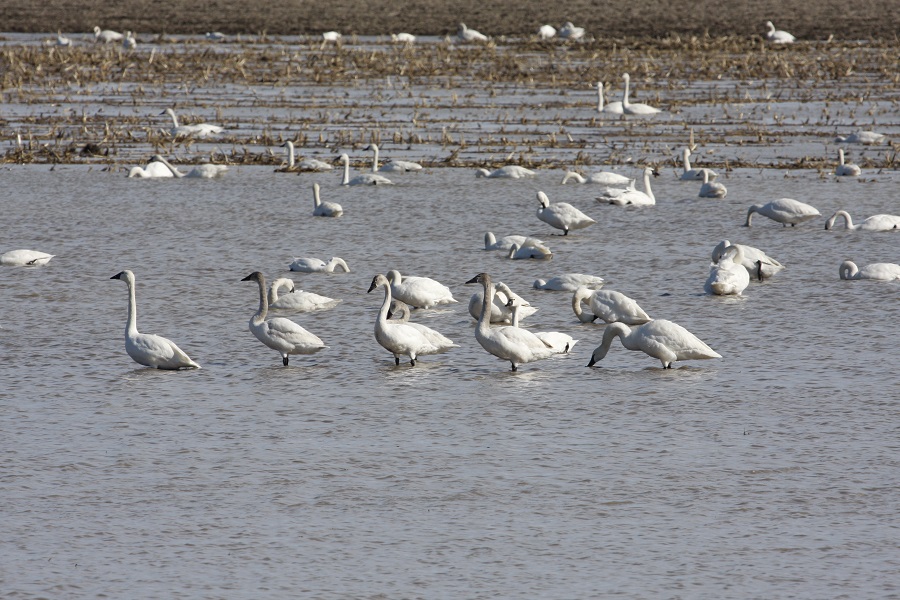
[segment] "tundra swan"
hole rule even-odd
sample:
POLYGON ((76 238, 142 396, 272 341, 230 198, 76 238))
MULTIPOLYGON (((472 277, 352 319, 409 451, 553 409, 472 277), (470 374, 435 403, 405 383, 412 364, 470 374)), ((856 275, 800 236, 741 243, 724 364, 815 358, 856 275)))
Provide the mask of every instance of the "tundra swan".
POLYGON ((843 148, 838 149, 839 164, 835 169, 835 176, 846 176, 855 177, 861 175, 861 169, 858 165, 851 163, 845 163, 845 157, 843 148))
POLYGON ((714 198, 719 199, 724 198, 727 194, 727 188, 721 183, 714 181, 710 181, 711 177, 714 179, 716 175, 711 175, 711 171, 703 168, 703 183, 698 194, 699 197, 706 198, 714 198))
POLYGON ((682 150, 683 172, 679 180, 686 181, 690 181, 694 180, 698 181, 702 181, 704 177, 704 172, 709 171, 710 176, 714 178, 718 176, 716 172, 710 169, 703 168, 697 169, 691 167, 690 159, 689 158, 692 153, 689 148, 685 148, 682 150))
POLYGON ((515 260, 526 259, 538 259, 540 260, 552 258, 552 252, 545 246, 528 246, 520 247, 517 245, 513 244, 510 248, 507 258, 515 260))
POLYGON ((343 179, 341 185, 351 186, 368 185, 393 185, 392 181, 385 177, 374 173, 365 173, 355 176, 351 180, 349 166, 349 156, 346 154, 342 154, 339 159, 343 165, 343 179))
POLYGON ((295 258, 289 267, 290 271, 305 272, 309 273, 318 272, 323 272, 332 273, 338 270, 348 273, 350 272, 349 265, 341 258, 337 257, 333 257, 327 262, 317 258, 307 257, 295 258))
POLYGON ((587 366, 590 367, 605 357, 610 348, 613 338, 619 337, 624 347, 629 350, 640 351, 660 360, 664 369, 670 369, 675 361, 684 360, 722 358, 719 354, 682 326, 668 320, 656 319, 632 329, 624 323, 611 323, 605 328, 601 344, 595 349, 587 366))
POLYGON ((603 277, 574 273, 569 273, 554 277, 548 280, 542 279, 535 280, 533 287, 537 289, 560 291, 568 291, 573 292, 580 287, 586 287, 593 290, 600 289, 604 283, 603 277))
POLYGON ((151 162, 157 162, 166 166, 171 172, 174 177, 179 178, 185 177, 190 178, 205 178, 209 179, 221 177, 228 171, 227 165, 205 164, 198 165, 185 174, 180 171, 160 155, 156 154, 151 158, 151 162))
POLYGON ((56 41, 56 45, 63 47, 68 47, 72 45, 71 39, 62 35, 60 30, 58 30, 56 41))
POLYGON ((558 31, 558 36, 562 39, 575 41, 583 38, 585 34, 585 28, 576 26, 571 22, 567 21, 558 31))
POLYGON ((332 202, 322 202, 320 199, 320 187, 318 183, 313 183, 313 199, 314 207, 313 216, 326 217, 339 217, 343 215, 343 210, 340 204, 332 202))
POLYGON ((781 199, 763 204, 752 205, 748 210, 745 226, 750 227, 753 213, 758 213, 771 219, 781 223, 786 227, 789 224, 793 227, 797 224, 814 218, 820 215, 819 211, 810 205, 790 198, 781 198, 781 199))
POLYGON ((172 108, 167 108, 159 115, 168 114, 171 118, 173 122, 173 127, 170 131, 171 135, 176 138, 186 136, 203 138, 218 134, 225 130, 223 127, 215 125, 204 123, 189 125, 180 125, 177 116, 172 108))
POLYGON ((581 323, 590 323, 599 318, 607 323, 620 322, 630 325, 636 325, 645 323, 651 320, 648 314, 634 300, 622 293, 610 290, 592 290, 585 287, 580 287, 573 292, 572 308, 581 323), (590 308, 590 313, 583 311, 581 306, 584 301, 588 301, 590 308))
POLYGON ((847 136, 838 136, 835 138, 835 142, 842 143, 856 143, 866 145, 877 145, 881 144, 885 141, 886 137, 884 134, 880 134, 873 131, 867 131, 859 130, 847 136))
POLYGON ((743 264, 744 257, 740 246, 731 245, 725 248, 718 261, 711 263, 708 278, 705 283, 704 290, 707 294, 724 295, 741 295, 749 284, 750 274, 743 264))
POLYGON ((218 42, 224 41, 226 39, 226 35, 217 31, 212 32, 205 32, 205 38, 207 41, 218 42))
POLYGON ((750 276, 761 281, 766 278, 771 277, 778 272, 784 269, 783 265, 775 259, 768 256, 765 252, 754 247, 738 244, 733 244, 728 240, 722 240, 713 248, 711 259, 713 263, 717 263, 724 253, 726 248, 732 246, 736 246, 740 248, 743 259, 741 263, 748 272, 750 276))
POLYGON ((277 310, 289 310, 295 312, 308 312, 331 309, 342 301, 313 293, 295 289, 294 281, 288 278, 277 278, 269 285, 268 298, 269 308, 277 310), (279 297, 279 290, 284 287, 288 288, 289 294, 279 297))
POLYGON ((372 172, 399 172, 418 171, 423 169, 422 165, 418 163, 410 161, 395 160, 391 160, 379 168, 379 148, 377 144, 371 143, 368 147, 373 153, 373 157, 372 172))
POLYGON ((305 171, 329 171, 333 169, 332 165, 326 162, 311 158, 306 158, 297 163, 294 153, 294 145, 292 141, 287 141, 280 147, 285 147, 288 160, 288 166, 283 169, 279 169, 278 172, 305 171))
POLYGON ((416 40, 416 36, 412 34, 404 32, 399 33, 391 35, 391 41, 396 43, 413 44, 416 40))
POLYGON ((771 21, 767 21, 766 24, 767 31, 766 32, 766 40, 772 43, 780 44, 793 43, 796 38, 791 34, 785 31, 777 30, 771 21))
POLYGON ((56 255, 53 255, 38 251, 23 249, 8 251, 0 256, 0 265, 11 266, 40 266, 45 265, 56 255))
MULTIPOLYGON (((497 282, 495 296, 491 306, 490 323, 512 324, 512 312, 509 305, 509 300, 516 300, 518 307, 518 319, 524 319, 537 312, 538 308, 533 306, 523 298, 515 293, 504 282, 497 282)), ((474 319, 479 319, 483 302, 483 290, 479 290, 472 294, 468 306, 469 313, 474 319)))
POLYGON ((484 238, 485 250, 501 250, 508 251, 514 244, 520 247, 533 246, 549 250, 544 242, 536 238, 517 235, 509 235, 497 240, 496 236, 491 232, 486 232, 484 238))
POLYGON ((402 323, 407 324, 420 332, 430 342, 437 347, 443 352, 458 345, 442 334, 437 331, 419 323, 410 322, 411 310, 407 304, 394 298, 391 303, 391 307, 387 315, 391 323, 402 323))
POLYGON ((105 43, 118 42, 124 39, 123 34, 110 30, 101 30, 100 26, 95 26, 93 29, 95 36, 95 42, 105 43))
POLYGON ((602 184, 612 186, 619 186, 632 184, 634 180, 626 176, 611 172, 606 171, 596 172, 585 177, 576 172, 571 171, 567 171, 560 184, 564 185, 571 179, 581 184, 602 184))
POLYGON ((129 300, 128 314, 125 335, 125 349, 129 356, 136 362, 142 365, 159 369, 177 370, 183 368, 201 368, 198 364, 194 361, 173 342, 166 338, 152 334, 142 334, 137 331, 136 320, 135 275, 130 271, 125 269, 109 279, 124 280, 128 286, 129 300))
POLYGON ((259 272, 254 272, 240 281, 256 281, 259 289, 259 309, 249 320, 249 329, 259 341, 280 353, 284 367, 289 364, 289 356, 298 354, 311 355, 325 348, 323 341, 317 336, 311 333, 290 319, 279 317, 266 320, 268 309, 265 280, 263 274, 259 272))
POLYGON ((625 90, 622 103, 624 113, 632 115, 650 115, 662 112, 661 110, 646 104, 640 103, 632 103, 629 101, 630 85, 630 75, 626 73, 622 75, 625 82, 625 90))
POLYGON ((571 204, 562 202, 556 203, 551 205, 548 196, 542 191, 538 191, 537 196, 540 206, 536 212, 537 218, 553 227, 564 231, 564 235, 568 235, 570 230, 576 230, 588 227, 596 222, 571 204))
POLYGON ((475 177, 517 179, 529 177, 533 177, 536 173, 532 170, 516 165, 507 165, 491 171, 484 168, 476 169, 475 177))
POLYGON ((658 171, 648 167, 644 169, 643 176, 644 191, 637 190, 635 187, 622 188, 607 188, 597 200, 601 202, 623 206, 629 205, 638 206, 648 206, 655 205, 655 198, 650 185, 650 177, 659 175, 658 171))
POLYGON ((340 41, 342 37, 342 34, 336 31, 328 31, 322 33, 323 42, 333 42, 335 43, 340 41))
MULTIPOLYGON (((568 353, 578 341, 568 334, 556 331, 551 331, 547 332, 533 332, 542 342, 556 354, 568 353)), ((511 312, 512 320, 511 324, 514 328, 519 326, 520 312, 522 306, 519 299, 511 298, 506 302, 511 312)))
POLYGON ((464 23, 460 23, 458 27, 457 36, 457 40, 461 42, 484 42, 488 41, 488 37, 485 35, 473 29, 468 28, 464 23))
POLYGON ((128 178, 173 178, 174 175, 171 169, 161 162, 155 161, 150 161, 146 167, 135 166, 129 171, 128 178))
POLYGON ((510 362, 512 371, 517 371, 518 365, 550 357, 554 353, 542 340, 526 329, 513 326, 490 327, 490 320, 491 308, 496 291, 488 273, 480 273, 465 283, 467 284, 480 283, 483 287, 483 297, 482 306, 475 332, 475 338, 486 351, 499 358, 510 362))
POLYGON ((889 281, 900 280, 900 264, 888 263, 871 263, 860 268, 852 261, 847 260, 841 263, 839 270, 840 279, 845 280, 852 280, 867 279, 885 281, 889 281))
POLYGON ((621 101, 617 101, 606 103, 604 101, 604 86, 603 82, 598 82, 597 86, 598 92, 598 98, 597 111, 602 113, 615 114, 619 115, 624 114, 623 105, 621 101))
POLYGON ((424 308, 431 308, 441 304, 456 303, 449 288, 435 280, 427 277, 411 276, 402 277, 398 270, 390 270, 386 277, 390 282, 392 294, 398 299, 413 307, 424 308))
POLYGON ((900 230, 900 216, 884 214, 878 214, 867 218, 858 224, 854 224, 849 213, 842 210, 838 210, 826 221, 825 226, 826 230, 832 229, 837 219, 843 217, 845 221, 845 228, 849 230, 868 231, 887 231, 900 230))
POLYGON ((548 40, 554 38, 557 34, 557 29, 550 25, 546 24, 540 27, 537 34, 540 40, 548 40))

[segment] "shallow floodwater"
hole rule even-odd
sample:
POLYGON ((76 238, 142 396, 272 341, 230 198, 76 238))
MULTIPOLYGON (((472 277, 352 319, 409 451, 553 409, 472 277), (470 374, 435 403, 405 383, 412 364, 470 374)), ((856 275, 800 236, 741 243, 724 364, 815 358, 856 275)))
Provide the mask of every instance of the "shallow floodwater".
POLYGON ((393 177, 396 187, 341 189, 337 173, 292 175, 256 167, 233 167, 223 180, 136 180, 83 166, 3 167, 3 251, 26 246, 58 255, 44 268, 1 268, 0 432, 4 441, 0 587, 6 597, 377 598, 597 597, 746 598, 894 597, 899 593, 896 515, 898 508, 896 324, 900 318, 900 284, 838 280, 838 265, 847 258, 861 264, 900 261, 900 233, 824 231, 824 219, 839 208, 857 218, 896 211, 896 174, 867 173, 860 183, 804 172, 737 170, 720 177, 730 191, 722 201, 696 198, 698 184, 679 181, 671 168, 652 183, 659 204, 649 209, 620 208, 595 202, 600 186, 559 184, 563 171, 541 170, 533 180, 476 180, 471 169, 438 169, 393 177), (596 368, 585 368, 604 326, 578 323, 570 307, 571 293, 531 290, 534 279, 568 272, 592 273, 637 300, 651 316, 681 323, 723 355, 721 360, 679 362, 673 371, 618 343, 596 368), (525 365, 516 373, 480 348, 465 304, 476 289, 462 283, 485 270, 540 308, 525 323, 534 330, 563 330, 580 340, 569 354, 525 365), (374 275, 391 270, 437 278, 450 287, 460 304, 414 312, 413 319, 442 331, 461 347, 400 366, 374 340, 373 327, 382 292, 365 293, 374 275), (329 345, 314 357, 293 356, 289 368, 246 329, 257 304, 256 286, 240 279, 255 270, 293 278, 299 288, 344 300, 335 310, 290 316, 329 345), (742 299, 703 296, 711 249, 723 238, 764 249, 787 268, 766 283, 752 282, 742 299), (204 368, 167 373, 137 366, 124 351, 127 288, 109 277, 126 268, 137 274, 138 329, 172 338, 204 368), (757 215, 751 229, 742 227, 748 205, 785 196, 808 201, 824 216, 791 229, 757 215), (580 207, 598 223, 562 238, 535 217, 537 190, 580 207), (555 252, 549 261, 512 261, 482 249, 484 232, 537 235, 555 252), (349 274, 287 274, 287 265, 298 256, 343 257, 352 268, 349 274), (346 211, 341 219, 312 219, 311 183, 346 211))

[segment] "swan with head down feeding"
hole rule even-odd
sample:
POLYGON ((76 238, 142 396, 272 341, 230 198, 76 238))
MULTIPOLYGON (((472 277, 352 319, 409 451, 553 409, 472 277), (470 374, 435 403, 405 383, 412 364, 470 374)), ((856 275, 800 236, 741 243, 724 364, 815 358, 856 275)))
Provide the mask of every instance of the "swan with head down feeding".
POLYGON ((476 170, 475 175, 477 178, 506 179, 516 179, 532 177, 536 175, 535 171, 516 165, 507 165, 491 171, 484 168, 480 168, 476 170))
POLYGON ((419 171, 423 169, 422 165, 416 162, 399 160, 391 160, 382 166, 379 166, 379 148, 377 144, 371 143, 368 147, 373 153, 372 172, 404 172, 419 171))
POLYGON ((657 170, 648 167, 643 170, 643 177, 644 191, 637 190, 633 185, 626 188, 606 188, 597 199, 600 203, 607 203, 620 206, 653 206, 656 202, 650 183, 650 177, 659 175, 657 170))
POLYGON ((313 216, 322 217, 339 217, 343 215, 343 210, 340 204, 332 202, 322 202, 320 198, 320 187, 318 183, 313 183, 313 201, 314 207, 313 216))
POLYGON ((641 116, 653 115, 662 112, 660 109, 641 103, 631 103, 629 98, 630 90, 630 75, 626 73, 622 75, 625 82, 625 90, 622 104, 624 113, 627 115, 643 115, 641 116))
POLYGON ((840 143, 854 143, 866 145, 880 145, 887 139, 885 135, 873 131, 859 130, 847 136, 838 136, 835 138, 835 142, 840 143))
POLYGON ((415 276, 402 276, 398 270, 390 270, 386 277, 390 283, 393 296, 413 307, 428 309, 443 304, 456 303, 449 288, 435 280, 427 277, 415 276))
POLYGON ((341 185, 350 186, 373 185, 393 185, 392 181, 385 177, 374 173, 364 173, 351 178, 349 167, 349 156, 343 153, 339 158, 343 165, 343 177, 341 185))
POLYGON ((458 27, 457 36, 457 41, 465 43, 470 42, 488 42, 488 37, 476 30, 468 28, 464 23, 460 23, 458 27))
MULTIPOLYGON (((513 245, 521 247, 534 246, 540 248, 547 248, 546 243, 536 238, 519 235, 510 235, 502 237, 498 240, 493 232, 486 232, 484 238, 485 250, 496 250, 509 251, 513 245)), ((546 250, 549 252, 549 248, 546 250)))
POLYGON ((0 256, 0 265, 9 266, 42 266, 47 264, 55 255, 48 254, 43 252, 25 249, 19 249, 6 252, 0 256))
POLYGON ((853 261, 847 260, 842 262, 839 268, 840 280, 861 280, 894 281, 900 281, 900 264, 890 263, 871 263, 862 267, 858 267, 853 261))
MULTIPOLYGON (((518 308, 517 318, 521 320, 533 315, 538 309, 513 291, 503 282, 496 282, 495 287, 496 293, 491 307, 490 322, 495 323, 511 324, 513 315, 509 304, 510 300, 515 300, 518 308)), ((483 290, 477 290, 470 298, 468 309, 469 314, 478 321, 483 303, 483 290)))
POLYGON ((850 215, 847 211, 842 210, 838 210, 825 222, 825 229, 828 230, 832 229, 839 218, 843 218, 845 222, 845 229, 855 231, 896 231, 900 230, 900 216, 884 214, 878 214, 867 218, 858 224, 854 224, 850 215))
POLYGON ((709 274, 704 286, 704 290, 707 294, 720 295, 741 295, 749 284, 750 276, 748 270, 742 265, 744 257, 740 246, 727 246, 717 262, 710 264, 709 274))
POLYGON ((162 164, 169 169, 173 177, 178 178, 200 178, 211 179, 221 177, 226 173, 228 169, 226 165, 209 164, 202 164, 192 168, 189 172, 185 173, 180 171, 160 155, 156 154, 151 158, 151 162, 157 162, 162 164))
POLYGON ((292 271, 311 273, 317 272, 332 273, 336 271, 341 271, 346 273, 350 272, 349 266, 344 259, 337 257, 332 257, 326 262, 321 259, 312 257, 303 257, 299 258, 295 258, 288 268, 292 271))
POLYGON ((174 138, 185 137, 194 137, 203 138, 219 134, 224 131, 223 127, 215 125, 204 123, 189 125, 180 125, 176 114, 172 108, 167 108, 159 115, 168 114, 174 123, 170 133, 174 138))
POLYGON ((774 275, 785 268, 783 265, 775 259, 768 256, 765 252, 754 247, 740 244, 733 244, 728 240, 722 240, 713 249, 711 257, 712 263, 718 263, 728 247, 735 246, 739 247, 743 258, 741 263, 748 272, 750 276, 761 281, 774 275))
POLYGON ((538 219, 554 227, 563 231, 563 235, 568 235, 570 230, 576 230, 588 227, 596 222, 571 204, 562 202, 551 204, 547 195, 542 191, 538 191, 536 196, 541 206, 536 210, 536 215, 538 219))
POLYGON ((310 312, 331 309, 341 302, 341 300, 322 296, 314 293, 296 289, 294 281, 288 278, 277 278, 269 285, 268 298, 269 308, 275 310, 285 310, 295 312, 310 312), (279 296, 280 288, 288 288, 288 295, 279 296))
POLYGON ((835 169, 835 175, 840 176, 855 177, 861 175, 861 169, 858 165, 851 163, 845 163, 845 157, 843 148, 839 148, 838 151, 839 164, 835 169))
POLYGON ((671 369, 675 361, 720 358, 721 356, 693 334, 683 327, 668 320, 657 319, 648 322, 633 329, 623 323, 612 323, 606 326, 600 346, 595 349, 587 366, 592 367, 606 356, 615 337, 619 337, 624 347, 629 350, 643 352, 649 356, 659 359, 664 369, 671 369))
POLYGON ((569 180, 573 180, 578 183, 583 184, 601 184, 611 186, 631 185, 634 181, 633 179, 613 172, 604 171, 593 173, 585 177, 574 171, 567 171, 561 181, 561 185, 565 185, 569 180))
POLYGON ((634 300, 622 293, 611 290, 592 290, 585 287, 580 287, 573 292, 572 305, 573 310, 581 323, 589 323, 599 318, 606 323, 621 322, 630 325, 637 325, 645 323, 651 320, 648 314, 634 300), (582 304, 587 301, 591 309, 589 313, 582 310, 582 304))
POLYGON ((506 258, 513 260, 530 259, 544 260, 552 258, 552 253, 548 247, 544 246, 526 246, 520 247, 517 245, 513 244, 510 248, 506 258))
POLYGON ((807 221, 816 217, 821 216, 818 210, 808 204, 789 198, 783 198, 764 204, 759 204, 753 205, 748 209, 746 221, 744 226, 750 227, 753 213, 758 213, 775 221, 781 223, 786 227, 789 223, 793 228, 796 224, 807 221))
POLYGON ((136 166, 131 168, 128 174, 127 178, 174 178, 175 176, 170 168, 161 162, 151 160, 145 167, 136 166))
POLYGON ((532 286, 536 289, 540 289, 556 291, 568 291, 573 292, 580 287, 585 287, 592 290, 600 289, 604 284, 604 279, 601 277, 577 273, 567 273, 547 280, 543 279, 537 279, 532 286))

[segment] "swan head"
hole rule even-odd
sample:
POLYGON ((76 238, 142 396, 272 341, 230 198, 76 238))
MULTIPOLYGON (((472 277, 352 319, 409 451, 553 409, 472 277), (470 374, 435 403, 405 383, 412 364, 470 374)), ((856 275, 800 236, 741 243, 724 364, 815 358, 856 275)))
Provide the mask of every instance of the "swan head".
POLYGON ((542 191, 537 191, 537 197, 543 209, 544 208, 549 208, 550 202, 548 196, 542 191))
POLYGON ((135 277, 132 271, 128 270, 124 270, 109 278, 112 279, 116 279, 123 280, 129 283, 129 284, 133 284, 135 280, 135 277))
POLYGON ((627 72, 622 75, 623 80, 627 81, 626 82, 630 80, 630 76, 627 72))
POLYGON ((382 274, 378 274, 374 276, 374 277, 367 291, 368 294, 380 286, 385 286, 389 287, 390 283, 388 279, 382 274))
POLYGON ((339 155, 338 161, 344 164, 349 164, 349 157, 346 153, 339 155))
POLYGON ((259 271, 255 271, 250 274, 240 281, 257 281, 260 285, 264 285, 265 279, 263 274, 259 271))
POLYGON ((280 145, 280 147, 284 147, 289 149, 290 151, 294 151, 294 146, 293 142, 289 140, 280 145))
POLYGON ((483 272, 478 274, 469 280, 464 283, 467 284, 483 284, 486 288, 491 282, 491 278, 487 273, 483 272))
POLYGON ((588 364, 585 366, 591 367, 606 356, 611 346, 612 339, 617 336, 623 337, 631 334, 631 328, 626 324, 619 322, 615 322, 607 325, 603 335, 602 342, 593 352, 588 364))
POLYGON ((771 21, 767 21, 766 23, 766 27, 769 32, 773 32, 775 31, 775 27, 773 23, 771 21))

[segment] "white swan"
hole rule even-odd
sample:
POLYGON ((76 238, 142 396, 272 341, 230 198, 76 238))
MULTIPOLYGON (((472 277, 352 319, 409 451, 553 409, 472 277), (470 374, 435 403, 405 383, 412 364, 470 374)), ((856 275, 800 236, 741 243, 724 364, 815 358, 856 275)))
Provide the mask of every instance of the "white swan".
POLYGON ((767 21, 766 24, 767 31, 766 32, 766 40, 772 43, 780 44, 793 43, 796 38, 791 34, 785 31, 777 30, 771 21, 767 21))
POLYGON ((416 36, 412 34, 404 32, 395 34, 391 34, 391 42, 398 43, 411 44, 416 41, 416 36))
POLYGON ((713 248, 711 259, 713 263, 717 263, 724 253, 726 248, 732 246, 736 246, 740 248, 743 257, 742 264, 751 277, 755 278, 761 281, 774 275, 785 268, 783 265, 775 259, 768 256, 765 252, 754 247, 738 244, 733 244, 728 240, 722 240, 713 248))
POLYGON ((476 169, 475 177, 517 179, 536 176, 536 172, 532 170, 516 165, 508 165, 496 169, 492 171, 484 168, 476 169))
POLYGON ((136 319, 135 276, 130 270, 124 270, 109 279, 124 280, 128 286, 129 300, 128 314, 125 335, 125 347, 128 354, 134 361, 142 365, 159 369, 177 370, 183 368, 201 368, 198 364, 194 361, 173 342, 166 338, 152 334, 142 334, 137 331, 136 319))
POLYGON ((865 279, 885 281, 891 281, 900 280, 900 264, 888 263, 871 263, 860 268, 852 261, 846 260, 840 266, 839 271, 840 279, 845 280, 856 280, 865 279))
POLYGON ((224 41, 226 39, 226 35, 222 33, 217 31, 211 32, 205 32, 205 38, 207 41, 218 42, 224 41))
POLYGON ((545 246, 526 246, 520 247, 514 243, 510 248, 506 258, 515 260, 528 259, 535 259, 542 260, 552 258, 552 252, 545 246))
POLYGON ((537 34, 540 40, 548 40, 554 38, 557 34, 557 30, 552 25, 546 24, 540 27, 537 34))
MULTIPOLYGON (((568 353, 578 341, 570 335, 559 331, 549 331, 545 332, 533 332, 547 347, 557 354, 568 353)), ((512 315, 512 320, 511 325, 514 327, 519 327, 520 311, 521 305, 518 299, 510 298, 507 303, 512 315)))
POLYGON ((886 137, 885 135, 872 131, 867 131, 859 130, 847 136, 838 136, 835 138, 835 142, 842 143, 856 143, 866 145, 877 145, 881 144, 885 141, 886 137))
POLYGON ((341 185, 349 186, 372 185, 393 185, 392 181, 385 177, 374 173, 364 173, 356 176, 351 179, 349 168, 349 156, 346 154, 342 154, 339 159, 343 165, 343 177, 341 185))
POLYGON ((342 34, 336 31, 328 31, 322 33, 323 42, 331 42, 335 43, 340 41, 342 37, 342 34))
POLYGON ((573 292, 572 307, 575 314, 582 323, 592 322, 598 318, 607 323, 620 322, 630 325, 636 325, 645 323, 651 320, 648 314, 634 300, 622 293, 610 290, 592 290, 585 287, 580 287, 573 292), (584 312, 581 305, 585 301, 589 302, 590 313, 584 312))
POLYGON ((628 185, 632 184, 634 180, 626 176, 611 172, 606 171, 596 172, 585 177, 576 172, 570 171, 566 171, 560 185, 565 185, 570 179, 582 184, 600 184, 614 186, 628 185))
POLYGON ((689 158, 692 153, 689 148, 685 148, 682 150, 683 172, 679 180, 686 181, 702 181, 704 178, 704 172, 709 171, 710 176, 714 178, 718 176, 716 172, 710 169, 703 168, 697 169, 691 167, 690 159, 689 158))
POLYGON ((630 89, 630 75, 626 73, 622 75, 625 82, 625 90, 622 103, 624 113, 631 115, 650 115, 662 112, 661 110, 646 104, 640 103, 631 103, 629 99, 630 89))
POLYGON ((644 169, 643 176, 644 191, 638 190, 633 186, 626 188, 607 188, 597 200, 603 203, 607 203, 622 206, 630 205, 635 206, 650 206, 655 205, 655 197, 652 191, 650 183, 650 177, 659 175, 658 171, 648 167, 644 169))
POLYGON ((533 246, 540 248, 545 248, 549 252, 545 242, 535 238, 521 235, 509 235, 499 239, 491 232, 486 232, 484 238, 485 250, 499 250, 508 251, 514 245, 521 247, 533 246))
POLYGON ((105 43, 118 42, 124 38, 123 34, 110 30, 101 30, 100 26, 95 26, 93 29, 95 36, 95 42, 105 43))
POLYGON ((564 231, 564 235, 568 235, 569 231, 585 228, 597 222, 569 203, 560 202, 551 205, 548 196, 542 191, 538 191, 537 196, 540 206, 536 212, 537 218, 553 227, 564 231))
POLYGON ((460 23, 458 27, 457 36, 457 40, 461 42, 484 42, 488 41, 488 37, 476 30, 468 28, 464 23, 460 23))
POLYGON ((284 366, 289 365, 289 355, 311 355, 325 348, 324 342, 317 336, 311 333, 290 319, 279 317, 266 320, 268 309, 265 281, 263 274, 259 272, 254 272, 240 281, 256 281, 259 289, 259 306, 258 310, 249 321, 249 328, 256 338, 267 346, 279 352, 284 366))
POLYGON ((62 35, 60 30, 58 30, 56 41, 56 45, 62 47, 68 47, 72 45, 71 39, 62 35))
POLYGON ((558 291, 568 291, 573 292, 580 287, 584 287, 594 290, 600 289, 603 285, 604 281, 602 277, 576 273, 569 273, 554 277, 548 280, 542 279, 535 280, 533 287, 536 289, 540 289, 558 291))
POLYGON ((398 270, 392 270, 387 273, 387 278, 390 282, 392 295, 410 306, 427 309, 441 304, 456 303, 449 288, 435 280, 427 277, 411 276, 402 277, 398 270))
POLYGON ((832 229, 837 219, 843 217, 845 221, 845 227, 847 230, 868 231, 893 231, 900 230, 900 216, 884 214, 878 214, 867 218, 858 224, 854 224, 849 213, 842 210, 838 210, 825 222, 825 229, 828 230, 832 229))
POLYGON ((660 360, 664 369, 670 369, 675 361, 686 360, 721 358, 719 354, 698 338, 683 327, 671 321, 658 319, 650 321, 633 329, 623 323, 611 323, 605 329, 601 344, 595 349, 587 366, 590 367, 605 357, 609 350, 613 339, 618 336, 626 350, 641 351, 660 360))
POLYGON ((124 49, 129 50, 136 48, 137 44, 137 40, 136 39, 131 31, 126 31, 125 35, 122 41, 123 47, 124 49))
POLYGON ((562 39, 571 40, 575 41, 583 38, 585 34, 585 28, 576 26, 571 22, 566 22, 558 31, 558 36, 562 39))
POLYGON ((743 264, 744 257, 740 246, 733 245, 726 247, 718 261, 710 264, 709 275, 704 286, 704 291, 709 294, 720 295, 741 295, 749 284, 750 274, 743 264))
POLYGON ((170 131, 171 135, 176 138, 186 136, 203 138, 221 133, 224 129, 223 127, 205 123, 189 125, 180 125, 177 116, 172 108, 166 108, 161 114, 168 114, 171 118, 173 122, 173 127, 170 131))
MULTIPOLYGON (((504 282, 496 282, 496 293, 491 306, 490 322, 511 324, 513 315, 509 304, 509 300, 516 300, 518 308, 518 319, 522 320, 534 314, 539 309, 515 293, 504 282)), ((480 317, 484 294, 483 290, 479 290, 470 297, 468 308, 469 313, 476 321, 480 317)))
POLYGON ((372 172, 401 172, 418 171, 423 169, 422 165, 418 163, 410 161, 395 160, 391 160, 384 165, 379 167, 379 148, 377 144, 371 143, 368 147, 373 153, 373 159, 372 172))
POLYGON ((0 265, 11 266, 39 266, 46 265, 55 255, 48 254, 43 252, 25 249, 17 249, 19 250, 8 251, 0 256, 0 265))
POLYGON ((424 325, 418 323, 410 322, 411 312, 409 306, 405 303, 394 298, 391 303, 391 308, 388 314, 391 323, 405 323, 419 331, 427 340, 440 349, 441 353, 454 347, 460 347, 456 343, 437 331, 424 325), (394 317, 390 317, 393 313, 394 317))
POLYGON ((131 168, 127 177, 130 178, 171 178, 175 177, 171 169, 161 162, 151 160, 145 167, 136 166, 131 168))
POLYGON ((601 113, 615 114, 619 115, 624 114, 623 102, 617 101, 606 103, 604 101, 604 86, 603 82, 597 82, 598 98, 597 111, 601 113))
POLYGON ((724 198, 727 194, 727 189, 724 184, 714 181, 710 181, 711 175, 711 171, 703 168, 703 182, 697 196, 705 198, 714 198, 719 199, 724 198))
POLYGON ((343 210, 340 204, 333 202, 322 202, 320 199, 320 187, 318 183, 313 183, 313 199, 314 207, 313 216, 326 217, 339 217, 343 215, 343 210))
POLYGON ((327 262, 317 258, 309 257, 304 257, 300 258, 295 258, 289 267, 290 271, 311 273, 316 272, 321 272, 332 273, 338 270, 348 273, 350 272, 348 264, 341 258, 337 257, 333 257, 327 262))
POLYGON ((782 224, 786 227, 789 223, 793 228, 796 224, 807 221, 821 215, 817 209, 810 205, 790 198, 783 198, 764 204, 760 204, 752 205, 748 210, 745 226, 750 227, 753 213, 758 213, 782 224))
POLYGON ((839 164, 835 169, 835 176, 846 176, 855 177, 861 175, 861 169, 858 165, 851 163, 845 163, 845 157, 843 148, 838 149, 839 164))
POLYGON ((541 340, 527 329, 511 326, 490 327, 491 306, 495 295, 495 288, 491 281, 490 276, 486 273, 480 273, 465 283, 480 283, 483 287, 483 297, 482 306, 475 332, 475 338, 484 349, 491 354, 511 363, 512 371, 517 371, 518 365, 542 359, 548 358, 553 355, 553 351, 541 340))
POLYGON ((269 285, 268 298, 269 308, 277 310, 288 310, 294 312, 310 312, 330 309, 335 307, 341 300, 322 296, 314 293, 296 289, 293 280, 286 278, 277 278, 269 285), (284 287, 290 292, 284 296, 279 297, 279 290, 284 287))
POLYGON ((326 162, 311 158, 302 159, 299 163, 296 162, 294 145, 292 141, 286 141, 280 146, 286 148, 286 154, 288 158, 288 164, 286 168, 275 170, 281 172, 306 171, 329 171, 333 169, 332 165, 326 162))
POLYGON ((174 177, 179 178, 185 177, 190 178, 202 178, 211 179, 221 177, 227 172, 228 168, 226 165, 208 164, 203 164, 193 167, 189 172, 185 173, 180 171, 160 155, 153 155, 150 161, 160 163, 166 166, 174 177))

